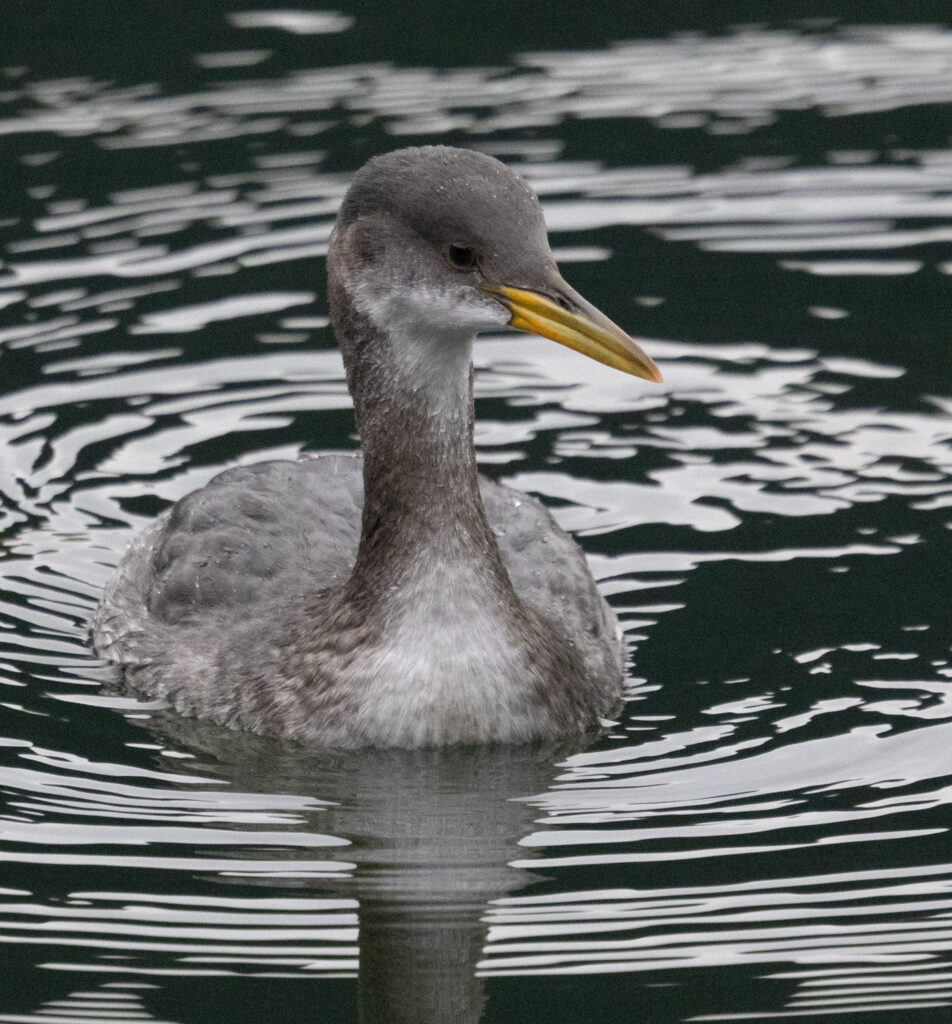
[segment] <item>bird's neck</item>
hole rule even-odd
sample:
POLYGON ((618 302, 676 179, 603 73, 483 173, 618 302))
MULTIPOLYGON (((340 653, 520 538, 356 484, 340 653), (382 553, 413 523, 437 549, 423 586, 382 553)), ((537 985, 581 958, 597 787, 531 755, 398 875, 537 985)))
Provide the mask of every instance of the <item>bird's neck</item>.
POLYGON ((464 588, 491 592, 508 600, 516 600, 481 500, 473 438, 474 414, 471 353, 472 339, 419 332, 395 320, 384 329, 356 310, 347 296, 338 295, 332 306, 336 329, 342 344, 364 455, 364 503, 360 544, 351 587, 372 589, 375 595, 411 590, 414 583, 434 584, 434 577, 442 577, 442 589, 464 588))
POLYGON ((473 442, 473 407, 471 369, 443 367, 428 381, 402 377, 405 366, 396 368, 391 364, 388 378, 354 399, 364 458, 364 504, 360 550, 360 559, 416 555, 431 551, 447 556, 492 556, 496 548, 479 495, 477 468, 473 442))

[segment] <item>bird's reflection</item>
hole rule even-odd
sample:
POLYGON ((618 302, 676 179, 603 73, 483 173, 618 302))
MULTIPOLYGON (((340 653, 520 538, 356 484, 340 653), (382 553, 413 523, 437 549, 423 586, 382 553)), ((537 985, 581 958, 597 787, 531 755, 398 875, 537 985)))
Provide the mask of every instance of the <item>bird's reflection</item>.
MULTIPOLYGON (((204 771, 246 791, 301 794, 328 802, 309 817, 314 830, 349 840, 335 855, 355 867, 338 882, 306 883, 332 887, 335 895, 352 895, 359 903, 359 1019, 366 1024, 464 1024, 481 1020, 486 996, 477 969, 485 937, 484 914, 487 902, 527 886, 535 877, 508 863, 527 854, 517 843, 530 829, 535 809, 525 799, 549 786, 557 763, 569 751, 565 746, 499 747, 462 747, 425 750, 392 749, 329 753, 231 732, 191 720, 168 718, 150 725, 163 742, 198 757, 204 771)), ((272 884, 288 887, 288 878, 275 878, 272 884)))

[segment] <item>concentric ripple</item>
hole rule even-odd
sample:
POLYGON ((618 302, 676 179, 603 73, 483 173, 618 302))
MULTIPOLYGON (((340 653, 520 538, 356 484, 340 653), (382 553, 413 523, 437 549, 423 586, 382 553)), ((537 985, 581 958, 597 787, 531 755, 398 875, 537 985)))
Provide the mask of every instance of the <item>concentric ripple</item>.
POLYGON ((265 997, 288 1019, 356 1020, 377 1021, 449 1021, 574 1020, 940 1019, 952 1000, 948 807, 952 786, 952 407, 948 359, 952 154, 943 119, 952 100, 952 31, 928 26, 749 28, 626 41, 586 52, 533 48, 487 67, 371 63, 347 41, 371 13, 259 10, 222 17, 219 46, 181 54, 192 69, 189 88, 89 75, 37 78, 26 65, 7 66, 0 101, 0 149, 16 169, 0 231, 0 929, 6 977, 25 979, 0 997, 0 1022, 259 1020, 265 997), (586 549, 594 574, 622 617, 632 656, 625 712, 590 749, 325 753, 213 730, 115 693, 110 671, 91 656, 85 632, 102 587, 136 529, 229 464, 356 447, 342 367, 328 328, 322 263, 336 207, 358 163, 381 148, 438 141, 479 147, 512 162, 538 189, 566 276, 615 319, 642 334, 666 381, 648 388, 533 337, 489 336, 476 343, 477 449, 486 473, 541 496, 586 549), (294 38, 334 44, 340 57, 301 65, 294 38))

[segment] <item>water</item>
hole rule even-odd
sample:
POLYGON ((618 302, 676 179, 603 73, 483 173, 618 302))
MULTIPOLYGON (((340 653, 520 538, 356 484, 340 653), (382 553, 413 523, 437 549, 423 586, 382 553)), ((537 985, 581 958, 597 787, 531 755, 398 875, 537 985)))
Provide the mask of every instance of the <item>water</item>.
POLYGON ((80 14, 37 3, 9 20, 0 91, 0 141, 6 185, 0 224, 0 915, 0 1021, 460 1021, 943 1020, 952 997, 952 883, 947 810, 952 786, 952 365, 949 358, 952 36, 925 3, 905 10, 906 24, 862 26, 823 21, 754 24, 742 3, 723 8, 716 24, 677 11, 626 25, 612 9, 530 21, 517 39, 502 8, 384 10, 353 4, 337 13, 167 5, 160 14, 88 3, 80 14), (615 319, 646 339, 667 383, 648 387, 529 336, 486 337, 477 344, 477 445, 485 472, 541 496, 584 546, 603 589, 623 617, 633 656, 626 712, 591 748, 324 755, 211 729, 100 691, 108 672, 89 653, 85 632, 101 587, 136 528, 228 464, 356 446, 340 361, 327 328, 323 257, 335 207, 354 169, 375 151, 431 140, 478 146, 513 163, 540 191, 565 276, 615 319))

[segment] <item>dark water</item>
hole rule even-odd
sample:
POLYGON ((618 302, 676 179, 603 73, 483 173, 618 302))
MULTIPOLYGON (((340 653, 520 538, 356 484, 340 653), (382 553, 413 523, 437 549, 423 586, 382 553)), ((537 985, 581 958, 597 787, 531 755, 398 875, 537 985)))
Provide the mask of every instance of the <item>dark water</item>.
POLYGON ((535 5, 349 5, 335 15, 190 4, 101 3, 10 5, 0 46, 0 685, 0 1022, 193 1021, 660 1022, 729 1020, 944 1021, 952 999, 952 355, 952 35, 930 4, 862 8, 867 25, 841 23, 859 5, 776 6, 770 25, 749 5, 660 5, 653 15, 535 5), (355 167, 384 148, 435 140, 480 147, 513 163, 540 191, 566 277, 614 318, 644 338, 667 383, 646 386, 528 336, 489 337, 477 343, 478 445, 485 472, 543 497, 587 549, 594 572, 624 619, 633 654, 628 707, 613 732, 589 749, 366 753, 334 758, 168 719, 160 709, 104 696, 84 634, 102 584, 135 530, 165 505, 235 462, 355 447, 349 404, 325 315, 323 255, 335 207, 355 167))

